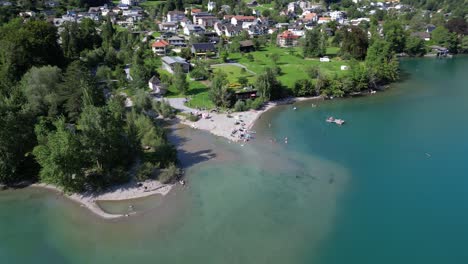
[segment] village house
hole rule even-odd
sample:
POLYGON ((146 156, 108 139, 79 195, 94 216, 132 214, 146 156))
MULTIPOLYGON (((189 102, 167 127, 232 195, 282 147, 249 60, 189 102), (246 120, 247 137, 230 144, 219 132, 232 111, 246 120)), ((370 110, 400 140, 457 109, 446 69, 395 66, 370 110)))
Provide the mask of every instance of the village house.
POLYGON ((163 56, 167 54, 169 50, 169 42, 168 42, 164 40, 156 40, 152 45, 152 49, 153 53, 159 56, 163 56))
POLYGON ((191 52, 196 56, 206 56, 210 54, 216 55, 216 49, 213 43, 195 43, 191 45, 191 52))
POLYGON ((199 35, 204 33, 206 31, 205 27, 204 27, 200 25, 186 24, 183 30, 184 34, 185 35, 189 36, 195 34, 199 35))
POLYGON ((162 68, 166 70, 171 73, 174 73, 175 68, 177 65, 181 66, 182 70, 186 73, 188 73, 190 68, 190 64, 184 59, 180 57, 177 56, 173 57, 167 56, 165 56, 161 58, 162 64, 162 68))
POLYGON ((167 91, 167 89, 166 85, 161 82, 156 76, 152 76, 148 82, 149 88, 150 89, 152 94, 160 95, 164 95, 167 91))
POLYGON ((312 12, 308 12, 303 15, 303 21, 308 22, 317 22, 318 18, 318 15, 316 13, 312 12))
POLYGON ((185 13, 181 11, 169 11, 167 14, 166 18, 166 22, 178 22, 182 21, 185 17, 185 13))
POLYGON ((185 47, 186 45, 185 39, 181 37, 177 36, 173 36, 167 39, 167 40, 171 46, 178 47, 185 47))
POLYGON ((417 37, 426 41, 430 41, 431 37, 430 33, 424 32, 415 32, 411 33, 411 36, 416 37, 417 37))
POLYGON ((205 12, 199 12, 201 13, 194 14, 193 17, 193 23, 196 25, 201 25, 205 27, 213 27, 214 23, 218 22, 218 18, 213 15, 213 14, 205 12))
POLYGON ((209 1, 207 5, 207 9, 209 12, 213 11, 216 7, 216 2, 210 1, 209 1))
POLYGON ((229 24, 224 24, 220 22, 216 22, 214 26, 214 29, 218 36, 222 36, 231 37, 239 35, 242 31, 242 27, 229 24))
POLYGON ((292 32, 288 30, 285 31, 277 36, 277 45, 281 47, 294 47, 298 45, 298 38, 299 40, 300 36, 296 35, 292 32))
POLYGON ((159 23, 159 27, 160 31, 173 32, 177 32, 178 27, 177 23, 173 22, 164 22, 160 24, 159 23))
POLYGON ((318 20, 318 24, 324 24, 330 22, 332 20, 331 17, 320 17, 318 20))
POLYGON ((138 3, 137 1, 133 0, 121 0, 120 3, 126 5, 130 6, 135 5, 138 3))
POLYGON ((234 25, 241 25, 246 22, 252 22, 256 19, 255 18, 254 16, 246 16, 241 15, 237 16, 233 16, 231 19, 231 24, 234 25))
POLYGON ((249 52, 254 51, 255 47, 254 48, 254 44, 252 40, 244 40, 246 41, 241 41, 239 42, 240 46, 240 51, 243 52, 249 52))

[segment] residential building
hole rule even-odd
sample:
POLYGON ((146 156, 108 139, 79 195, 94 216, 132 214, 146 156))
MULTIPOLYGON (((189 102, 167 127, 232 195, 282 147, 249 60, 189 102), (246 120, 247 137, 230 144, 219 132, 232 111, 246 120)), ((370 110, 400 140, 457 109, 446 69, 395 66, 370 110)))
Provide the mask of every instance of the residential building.
POLYGON ((156 76, 152 76, 149 81, 148 84, 152 94, 160 95, 164 95, 167 91, 167 89, 166 85, 161 82, 156 76))
POLYGON ((186 45, 185 39, 181 37, 177 36, 173 36, 167 39, 167 40, 171 46, 178 47, 185 47, 186 45))
POLYGON ((205 27, 212 27, 218 20, 213 14, 206 12, 198 12, 200 13, 193 14, 193 24, 197 25, 201 25, 205 27))
POLYGON ((236 16, 233 16, 231 19, 231 24, 234 25, 241 25, 245 22, 252 22, 256 19, 255 18, 254 16, 247 16, 240 15, 236 16))
POLYGON ((209 12, 213 11, 216 7, 216 2, 209 1, 207 5, 207 9, 209 12))
POLYGON ((185 18, 185 13, 181 11, 169 11, 167 14, 166 18, 166 22, 179 22, 185 18))
POLYGON ((246 41, 241 41, 239 42, 240 46, 240 51, 243 52, 250 52, 254 50, 255 49, 254 44, 252 40, 244 40, 246 41))
POLYGON ((298 45, 298 41, 300 37, 301 36, 296 35, 292 32, 288 30, 285 31, 277 36, 277 45, 279 45, 281 47, 294 47, 298 45))
POLYGON ((160 24, 159 23, 159 28, 161 31, 172 32, 176 32, 178 28, 178 26, 176 22, 165 22, 160 24))
POLYGON ((430 41, 431 37, 430 33, 424 32, 415 32, 411 34, 411 36, 420 38, 426 41, 430 41))
POLYGON ((303 21, 308 22, 317 22, 318 18, 318 15, 316 13, 312 12, 309 12, 304 15, 303 21))
POLYGON ((169 50, 169 45, 171 44, 165 40, 156 40, 152 45, 152 50, 154 54, 161 56, 163 56, 167 54, 169 50))
POLYGON ((188 36, 194 34, 199 34, 197 35, 204 33, 206 30, 203 26, 199 25, 186 24, 183 30, 184 34, 188 36))
POLYGON ((167 56, 165 56, 161 58, 162 64, 162 68, 166 70, 171 73, 174 73, 175 67, 178 65, 180 65, 185 73, 188 73, 190 68, 190 64, 184 59, 178 56, 173 57, 167 56))
POLYGON ((196 56, 205 56, 209 53, 216 54, 216 49, 214 44, 212 43, 195 43, 191 45, 191 52, 196 56))
POLYGON ((121 0, 120 3, 126 5, 131 6, 137 4, 137 1, 133 0, 121 0))
POLYGON ((331 17, 320 17, 318 20, 318 24, 324 24, 330 22, 332 20, 331 17))

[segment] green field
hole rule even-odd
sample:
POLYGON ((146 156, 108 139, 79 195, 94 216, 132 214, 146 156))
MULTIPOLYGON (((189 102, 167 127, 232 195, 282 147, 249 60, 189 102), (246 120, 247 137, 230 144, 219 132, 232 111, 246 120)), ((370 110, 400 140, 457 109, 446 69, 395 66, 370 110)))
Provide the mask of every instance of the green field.
POLYGON ((220 71, 226 73, 228 82, 231 84, 237 84, 238 82, 238 78, 242 76, 247 77, 247 80, 248 78, 250 84, 253 84, 255 81, 255 75, 248 71, 242 72, 242 68, 238 66, 232 65, 213 65, 212 68, 213 68, 215 72, 220 71))
MULTIPOLYGON (((229 59, 234 60, 246 66, 250 70, 260 75, 267 67, 273 67, 273 62, 270 57, 271 54, 279 54, 278 66, 281 68, 282 73, 278 78, 285 86, 292 88, 296 80, 308 78, 306 71, 308 67, 317 66, 326 74, 336 74, 341 75, 346 74, 346 71, 341 71, 340 66, 343 65, 349 65, 347 61, 341 61, 339 58, 333 59, 329 62, 320 62, 318 58, 307 59, 301 58, 302 48, 291 48, 291 49, 275 47, 266 47, 259 51, 251 52, 254 59, 252 62, 248 59, 246 54, 243 55, 239 53, 230 54, 229 59)), ((337 48, 330 48, 326 51, 331 56, 338 52, 337 48)))
POLYGON ((138 5, 144 8, 147 7, 147 8, 150 7, 154 7, 166 2, 167 1, 144 1, 146 2, 142 2, 138 5))

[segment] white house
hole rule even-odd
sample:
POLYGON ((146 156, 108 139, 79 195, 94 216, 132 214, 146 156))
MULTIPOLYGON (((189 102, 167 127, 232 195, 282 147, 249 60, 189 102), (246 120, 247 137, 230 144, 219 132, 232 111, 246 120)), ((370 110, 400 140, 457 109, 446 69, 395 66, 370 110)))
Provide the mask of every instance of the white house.
POLYGON ((135 1, 133 0, 121 0, 120 3, 126 5, 131 6, 135 4, 135 1))
POLYGON ((216 2, 209 1, 207 7, 207 9, 209 12, 214 10, 216 7, 216 2))
POLYGON ((154 94, 162 95, 166 93, 167 89, 166 87, 156 76, 152 76, 148 83, 149 87, 154 94))

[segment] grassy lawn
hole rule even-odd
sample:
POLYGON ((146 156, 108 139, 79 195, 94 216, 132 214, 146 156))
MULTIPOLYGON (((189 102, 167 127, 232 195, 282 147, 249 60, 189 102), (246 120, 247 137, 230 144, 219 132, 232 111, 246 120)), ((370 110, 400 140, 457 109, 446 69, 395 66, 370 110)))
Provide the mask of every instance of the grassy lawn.
POLYGON ((224 65, 216 66, 217 65, 211 67, 216 71, 221 71, 225 73, 226 73, 228 82, 231 84, 235 84, 238 83, 238 78, 242 76, 247 77, 247 78, 251 84, 255 82, 255 75, 250 72, 247 71, 243 72, 242 71, 243 68, 233 65, 224 65))
MULTIPOLYGON (((192 99, 186 105, 193 108, 214 108, 214 105, 209 98, 209 88, 203 83, 199 81, 193 81, 188 79, 189 85, 189 89, 186 95, 182 95, 179 91, 175 89, 171 86, 168 90, 164 97, 169 98, 174 98, 189 97, 192 99)), ((164 70, 159 70, 160 75, 168 75, 171 74, 164 70)))
MULTIPOLYGON (((266 47, 259 51, 251 52, 254 59, 253 61, 248 60, 246 56, 238 53, 234 54, 230 54, 229 58, 234 60, 246 66, 250 70, 258 74, 262 73, 267 67, 273 67, 273 61, 268 57, 272 54, 279 54, 278 66, 282 69, 282 73, 278 78, 285 86, 292 88, 296 80, 308 78, 306 71, 308 67, 317 66, 326 74, 336 74, 341 75, 346 74, 346 71, 341 71, 340 66, 343 65, 349 65, 348 62, 337 59, 332 59, 331 62, 320 62, 318 58, 304 59, 300 56, 302 53, 302 49, 298 47, 289 49, 285 48, 273 47, 266 47)), ((337 52, 336 48, 330 48, 326 52, 332 54, 337 52)))
POLYGON ((153 7, 154 7, 166 2, 167 1, 146 1, 141 3, 138 5, 144 8, 153 7))

